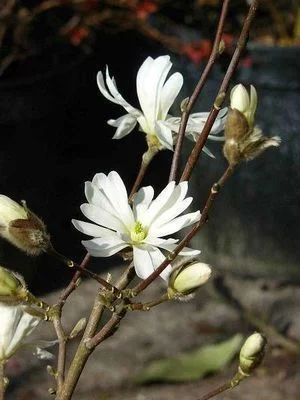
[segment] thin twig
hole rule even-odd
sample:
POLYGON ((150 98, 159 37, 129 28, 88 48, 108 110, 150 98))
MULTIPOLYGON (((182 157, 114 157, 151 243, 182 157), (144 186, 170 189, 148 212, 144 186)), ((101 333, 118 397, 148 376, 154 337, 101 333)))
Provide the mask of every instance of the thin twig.
POLYGON ((186 128, 191 111, 202 90, 210 72, 219 54, 220 43, 221 41, 230 0, 224 0, 213 45, 212 51, 209 58, 205 68, 183 112, 182 113, 177 142, 174 153, 170 172, 169 181, 176 180, 176 175, 178 170, 180 157, 186 128))
MULTIPOLYGON (((56 304, 59 308, 61 310, 67 299, 73 291, 77 288, 79 279, 82 271, 76 271, 67 287, 63 290, 58 300, 58 303, 56 304)), ((88 263, 90 259, 90 255, 87 253, 84 258, 80 265, 84 269, 88 263)))
POLYGON ((232 382, 226 382, 226 383, 215 389, 214 389, 208 393, 199 398, 198 400, 207 400, 214 397, 223 392, 232 388, 231 383, 232 382))
POLYGON ((159 148, 156 146, 152 146, 151 144, 151 140, 147 140, 148 146, 148 150, 143 154, 139 172, 130 193, 129 198, 129 204, 132 200, 134 195, 137 191, 142 181, 149 166, 155 155, 159 152, 159 148))
MULTIPOLYGON (((109 333, 115 328, 117 324, 117 320, 120 321, 125 315, 126 311, 116 319, 115 312, 112 317, 102 329, 95 335, 96 330, 100 321, 102 314, 104 310, 104 306, 99 301, 99 297, 97 292, 91 313, 84 333, 70 366, 65 382, 58 400, 69 400, 72 396, 85 365, 89 357, 92 353, 98 343, 92 347, 87 347, 87 342, 96 336, 95 342, 99 340, 99 336, 101 336, 99 343, 108 337, 109 333)), ((118 280, 115 286, 119 290, 125 289, 135 276, 133 264, 131 263, 126 269, 118 280)))
POLYGON ((0 400, 4 400, 5 390, 5 380, 4 369, 5 361, 3 360, 1 361, 0 362, 0 400))
POLYGON ((181 181, 185 181, 189 179, 203 148, 220 109, 224 101, 226 92, 229 86, 230 81, 238 65, 239 61, 248 39, 250 28, 255 16, 259 1, 260 0, 254 0, 251 4, 240 35, 238 40, 237 45, 223 80, 218 93, 215 103, 212 108, 201 133, 187 161, 185 168, 181 177, 181 181))
POLYGON ((59 343, 58 355, 57 364, 56 378, 57 380, 57 393, 59 394, 62 388, 64 381, 65 370, 66 352, 66 346, 67 338, 65 335, 64 331, 60 317, 56 318, 55 318, 53 322, 59 343))

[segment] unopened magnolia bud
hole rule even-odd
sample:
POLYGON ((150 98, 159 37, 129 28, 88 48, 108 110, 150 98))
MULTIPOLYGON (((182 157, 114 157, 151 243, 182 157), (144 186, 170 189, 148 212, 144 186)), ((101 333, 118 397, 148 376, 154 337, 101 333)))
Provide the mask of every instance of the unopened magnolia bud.
POLYGON ((7 269, 0 266, 0 301, 7 303, 14 303, 18 301, 26 291, 26 285, 24 280, 22 276, 7 269))
POLYGON ((238 111, 243 114, 246 119, 248 123, 250 128, 253 126, 254 118, 257 106, 257 94, 256 90, 254 86, 250 85, 250 96, 246 89, 242 84, 238 84, 231 90, 230 97, 230 108, 238 111))
POLYGON ((195 291, 202 285, 207 282, 210 277, 211 273, 211 269, 209 265, 197 261, 184 265, 172 271, 170 276, 168 289, 168 293, 171 298, 177 295, 187 295, 195 291))
POLYGON ((50 238, 45 225, 38 217, 27 208, 25 202, 21 205, 4 195, 0 195, 0 235, 14 245, 28 254, 36 256, 44 252, 49 248, 50 242, 50 238))
POLYGON ((257 126, 254 126, 254 118, 257 106, 257 94, 255 89, 251 84, 250 89, 250 96, 244 86, 240 84, 234 87, 231 91, 230 100, 230 109, 229 109, 225 126, 225 143, 223 149, 223 153, 230 165, 235 165, 243 161, 248 161, 253 159, 260 155, 266 148, 273 146, 279 146, 281 140, 277 136, 269 138, 264 136, 261 131, 257 126))
POLYGON ((250 374, 261 362, 264 355, 264 349, 266 344, 266 340, 261 334, 256 332, 247 338, 241 349, 239 359, 239 368, 243 374, 250 374))

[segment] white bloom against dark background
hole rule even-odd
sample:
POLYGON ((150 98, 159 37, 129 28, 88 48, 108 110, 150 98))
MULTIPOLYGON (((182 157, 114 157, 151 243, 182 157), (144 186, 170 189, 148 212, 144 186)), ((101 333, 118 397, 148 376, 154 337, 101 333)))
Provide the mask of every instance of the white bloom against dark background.
MULTIPOLYGON (((88 203, 81 205, 81 210, 85 216, 94 223, 89 223, 76 220, 72 221, 75 227, 80 231, 95 238, 81 242, 91 255, 97 257, 108 257, 128 247, 133 248, 133 261, 137 275, 143 279, 147 277, 164 261, 165 257, 160 249, 170 252, 174 250, 179 239, 169 238, 165 239, 161 238, 170 235, 200 220, 200 211, 181 215, 191 204, 192 197, 185 198, 188 188, 187 182, 182 182, 177 185, 171 181, 153 201, 154 191, 151 186, 141 188, 134 197, 132 209, 128 203, 128 195, 124 184, 117 172, 113 171, 106 175, 102 173, 96 174, 91 182, 85 182, 85 192, 88 203)), ((200 254, 199 250, 184 248, 180 254, 189 256, 200 254)), ((171 269, 171 265, 162 272, 161 277, 167 280, 171 269)))
MULTIPOLYGON (((110 76, 107 67, 105 79, 101 71, 97 73, 97 81, 99 89, 105 98, 123 107, 128 113, 115 120, 109 120, 108 124, 117 128, 113 138, 120 139, 129 134, 135 127, 138 122, 140 130, 146 134, 148 143, 158 143, 160 149, 168 149, 173 150, 174 138, 178 132, 180 122, 180 118, 174 118, 168 114, 170 109, 177 97, 183 85, 183 76, 177 72, 173 74, 167 79, 167 76, 172 66, 169 56, 165 55, 155 59, 148 57, 141 66, 137 74, 136 84, 137 88, 137 94, 142 111, 133 107, 122 97, 117 88, 114 78, 110 76)), ((190 116, 190 124, 187 129, 186 134, 194 136, 195 131, 200 133, 209 113, 197 113, 190 116)), ((224 125, 223 119, 219 118, 212 128, 211 135, 215 135, 223 129, 224 125)))

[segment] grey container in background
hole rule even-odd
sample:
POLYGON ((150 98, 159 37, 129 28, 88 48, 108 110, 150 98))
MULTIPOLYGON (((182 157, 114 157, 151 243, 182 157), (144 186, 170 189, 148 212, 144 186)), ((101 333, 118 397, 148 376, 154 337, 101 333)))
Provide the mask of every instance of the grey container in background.
MULTIPOLYGON (((231 87, 237 83, 247 85, 252 84, 256 87, 259 99, 256 121, 267 137, 277 135, 283 139, 280 148, 270 148, 261 156, 253 161, 241 164, 224 188, 216 200, 208 222, 193 240, 192 245, 202 250, 202 259, 214 265, 216 269, 232 272, 238 275, 300 281, 300 119, 300 48, 266 48, 250 47, 249 51, 253 64, 250 68, 240 67, 236 73, 231 87)), ((194 197, 193 210, 199 203, 202 210, 211 185, 221 176, 227 165, 222 153, 222 143, 209 141, 208 146, 216 156, 216 160, 210 159, 203 153, 192 176, 191 192, 194 197)), ((208 111, 216 94, 223 75, 217 65, 193 111, 208 111)), ((199 76, 199 68, 189 64, 185 66, 175 62, 175 68, 183 73, 186 82, 180 98, 190 96, 199 76)), ((185 142, 184 160, 193 145, 185 142)))

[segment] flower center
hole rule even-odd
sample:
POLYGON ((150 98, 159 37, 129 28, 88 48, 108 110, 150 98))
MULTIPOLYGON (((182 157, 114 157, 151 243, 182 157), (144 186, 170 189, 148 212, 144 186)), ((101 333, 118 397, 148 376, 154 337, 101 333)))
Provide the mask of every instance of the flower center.
POLYGON ((131 230, 130 235, 132 242, 136 243, 137 242, 142 242, 145 238, 147 236, 147 232, 146 230, 139 221, 137 221, 133 229, 131 230))

